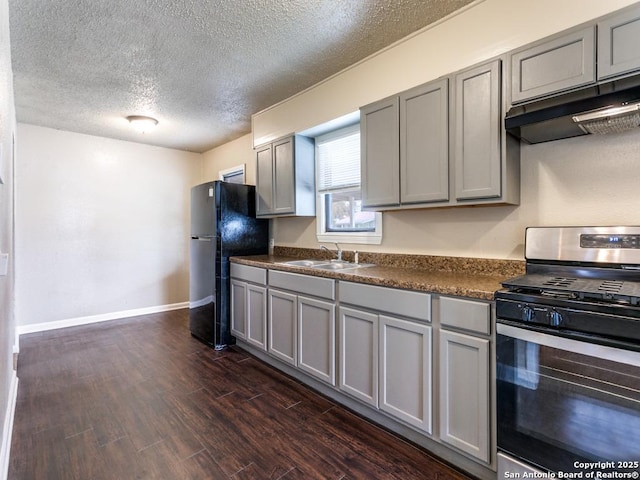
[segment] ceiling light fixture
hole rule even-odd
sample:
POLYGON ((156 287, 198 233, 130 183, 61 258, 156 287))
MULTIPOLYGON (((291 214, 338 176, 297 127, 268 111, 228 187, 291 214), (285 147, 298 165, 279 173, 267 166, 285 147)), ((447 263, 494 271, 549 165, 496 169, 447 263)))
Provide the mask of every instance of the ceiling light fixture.
POLYGON ((126 118, 130 123, 132 127, 141 133, 145 133, 153 130, 158 123, 156 119, 151 117, 138 115, 131 115, 126 117, 126 118))

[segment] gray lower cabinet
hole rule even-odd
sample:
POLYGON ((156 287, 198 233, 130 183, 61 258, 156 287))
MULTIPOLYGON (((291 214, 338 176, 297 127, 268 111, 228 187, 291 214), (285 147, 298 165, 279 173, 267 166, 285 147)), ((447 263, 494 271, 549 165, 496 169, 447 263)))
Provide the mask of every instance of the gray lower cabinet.
POLYGON ((256 285, 248 284, 246 292, 246 317, 247 321, 246 336, 246 341, 263 350, 267 350, 267 291, 266 287, 256 285))
POLYGON ((251 284, 232 279, 231 282, 231 331, 233 335, 246 341, 263 350, 267 349, 266 339, 267 297, 267 292, 266 287, 251 284))
POLYGON ((491 459, 492 437, 491 415, 492 407, 492 394, 490 386, 492 380, 490 355, 491 349, 491 308, 490 303, 455 297, 439 297, 439 307, 441 328, 439 334, 439 397, 440 401, 439 420, 440 437, 442 441, 483 462, 490 463, 491 459))
POLYGON ((596 52, 594 25, 590 25, 579 30, 567 33, 539 42, 510 54, 511 80, 511 103, 517 103, 596 82, 595 64, 596 52))
POLYGON ((232 265, 232 304, 234 333, 244 341, 259 345, 262 332, 266 332, 267 353, 284 369, 283 363, 295 367, 310 384, 312 378, 319 380, 332 391, 344 394, 344 402, 349 397, 362 403, 362 415, 373 412, 405 430, 409 428, 438 443, 447 446, 458 455, 489 468, 494 460, 495 441, 492 427, 493 397, 491 302, 465 298, 440 296, 433 303, 430 293, 341 281, 324 278, 269 269, 267 283, 265 270, 232 265), (251 312, 262 312, 266 303, 267 327, 252 329, 251 312), (432 324, 432 305, 438 318, 432 324))
POLYGON ((267 349, 267 303, 266 270, 259 268, 235 264, 231 264, 231 288, 230 292, 231 300, 231 331, 233 335, 264 351, 267 349))
POLYGON ((246 312, 247 283, 232 279, 230 281, 230 293, 231 315, 231 334, 238 338, 245 339, 246 337, 246 327, 247 323, 246 312))
POLYGON ((597 24, 598 53, 597 74, 598 80, 605 79, 640 69, 640 32, 640 7, 636 5, 604 19, 597 24))
POLYGON ((268 349, 269 353, 280 360, 293 366, 297 366, 297 295, 269 288, 268 293, 268 315, 269 319, 268 336, 268 349))
POLYGON ((451 331, 440 330, 440 353, 440 434, 443 441, 484 462, 489 462, 490 436, 489 411, 489 340, 451 331))
POLYGON ((315 216, 315 180, 314 139, 298 135, 293 135, 256 148, 256 189, 257 217, 294 216, 315 216))
POLYGON ((335 362, 336 329, 335 324, 335 280, 279 271, 269 271, 268 302, 269 306, 268 339, 268 352, 273 356, 323 381, 335 386, 336 369, 335 362))
POLYGON ((339 307, 339 355, 339 389, 348 394, 374 407, 378 408, 378 315, 373 313, 346 307, 339 307))
POLYGON ((431 296, 426 293, 340 281, 339 338, 339 360, 340 368, 339 389, 385 412, 392 417, 427 434, 432 433, 432 339, 430 322, 431 314, 431 296))
POLYGON ((381 315, 379 321, 379 348, 380 394, 379 405, 380 409, 409 424, 429 434, 432 434, 432 370, 432 346, 431 325, 381 315))
POLYGON ((335 387, 336 369, 335 364, 336 354, 335 347, 336 343, 335 320, 335 304, 331 302, 299 296, 298 301, 298 323, 297 328, 298 336, 297 363, 298 367, 313 376, 335 387))

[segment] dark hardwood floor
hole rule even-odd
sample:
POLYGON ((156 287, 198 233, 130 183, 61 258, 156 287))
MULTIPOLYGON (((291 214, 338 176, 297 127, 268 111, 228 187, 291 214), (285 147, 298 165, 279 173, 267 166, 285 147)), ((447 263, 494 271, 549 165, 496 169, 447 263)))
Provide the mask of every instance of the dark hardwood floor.
POLYGON ((373 425, 235 347, 219 353, 192 338, 188 331, 187 309, 171 312, 21 336, 18 365, 19 387, 12 442, 9 480, 169 479, 463 479, 467 477, 451 469, 418 448, 373 425))

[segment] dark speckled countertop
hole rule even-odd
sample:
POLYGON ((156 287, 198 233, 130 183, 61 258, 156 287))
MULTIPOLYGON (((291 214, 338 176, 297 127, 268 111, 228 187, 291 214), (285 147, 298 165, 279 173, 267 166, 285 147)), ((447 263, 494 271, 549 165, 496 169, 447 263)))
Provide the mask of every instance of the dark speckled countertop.
MULTIPOLYGON (((363 252, 359 254, 359 263, 372 263, 376 266, 340 271, 331 271, 287 265, 282 262, 300 259, 329 259, 328 254, 320 250, 276 247, 273 255, 264 255, 233 257, 232 262, 252 266, 368 284, 488 300, 492 300, 495 291, 502 288, 501 281, 524 273, 524 261, 483 259, 454 257, 390 254, 363 252)), ((344 258, 349 261, 353 261, 353 252, 344 251, 344 258)))

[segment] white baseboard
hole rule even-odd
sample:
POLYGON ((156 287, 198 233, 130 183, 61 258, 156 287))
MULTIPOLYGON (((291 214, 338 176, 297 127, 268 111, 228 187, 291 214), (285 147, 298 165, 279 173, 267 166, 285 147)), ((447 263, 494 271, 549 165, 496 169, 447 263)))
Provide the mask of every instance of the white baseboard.
POLYGON ((17 372, 13 371, 9 393, 7 408, 5 415, 3 432, 2 433, 2 442, 0 450, 0 478, 7 480, 8 475, 9 463, 14 416, 17 398, 18 384, 17 372))
POLYGON ((189 307, 188 301, 179 303, 122 311, 109 313, 68 319, 57 321, 34 324, 26 325, 20 325, 16 327, 17 335, 39 332, 68 327, 84 325, 113 320, 175 310, 189 307))

